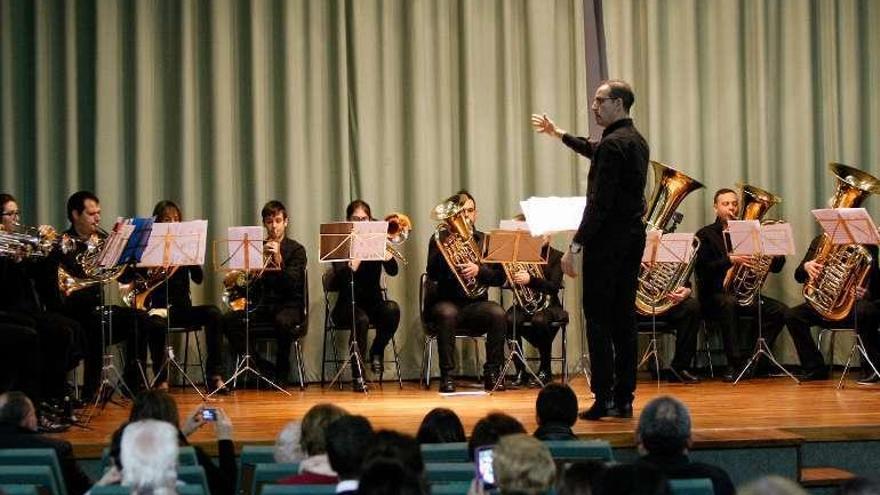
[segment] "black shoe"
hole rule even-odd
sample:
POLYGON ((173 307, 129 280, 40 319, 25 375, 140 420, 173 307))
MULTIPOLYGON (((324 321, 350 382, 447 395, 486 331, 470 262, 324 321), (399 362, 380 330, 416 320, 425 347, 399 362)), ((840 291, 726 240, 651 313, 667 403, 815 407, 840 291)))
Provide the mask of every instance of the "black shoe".
POLYGON ((454 381, 451 377, 447 376, 441 376, 440 380, 439 391, 441 393, 454 393, 456 390, 456 386, 454 381))
POLYGON ((580 419, 592 421, 596 421, 604 417, 612 416, 611 411, 613 410, 616 412, 613 401, 596 400, 590 408, 578 414, 580 419))
POLYGON ((365 380, 361 377, 357 377, 352 379, 352 389, 354 392, 358 392, 362 393, 367 391, 367 386, 365 380))
POLYGON ((515 376, 514 380, 509 384, 514 388, 523 388, 529 386, 530 382, 530 377, 528 373, 524 371, 518 371, 515 376))
POLYGON ((860 385, 872 385, 880 383, 880 377, 875 373, 871 372, 869 376, 859 379, 856 383, 860 385))
POLYGON ((671 367, 666 371, 666 380, 671 383, 696 384, 701 380, 686 369, 678 369, 671 367))
POLYGON ((379 375, 383 373, 384 369, 383 356, 378 354, 374 354, 370 356, 370 363, 371 369, 374 374, 379 375))
POLYGON ((802 381, 813 381, 826 380, 829 378, 829 374, 828 369, 823 366, 822 367, 816 368, 809 370, 805 370, 803 374, 798 378, 802 381))
POLYGON ((224 385, 224 381, 222 377, 218 375, 209 379, 209 382, 206 388, 207 388, 208 394, 223 395, 227 395, 230 393, 230 389, 224 385))
POLYGON ((540 387, 545 386, 553 381, 553 377, 552 373, 548 370, 539 370, 536 376, 539 382, 531 382, 536 386, 540 387))
POLYGON ((615 406, 608 411, 608 415, 614 417, 627 419, 633 417, 633 411, 632 402, 626 401, 627 402, 620 401, 615 402, 615 406))
POLYGON ((484 374, 484 391, 503 391, 506 389, 503 376, 499 383, 499 376, 497 372, 490 372, 484 374), (496 383, 498 384, 496 389, 496 383))
POLYGON ((748 380, 754 377, 755 370, 755 366, 750 367, 743 373, 744 368, 748 364, 740 366, 729 366, 726 372, 723 377, 723 381, 730 383, 735 382, 740 376, 742 374, 741 380, 748 380))
POLYGON ((71 426, 71 424, 59 421, 55 419, 43 416, 39 419, 37 428, 39 433, 60 433, 68 430, 71 426))

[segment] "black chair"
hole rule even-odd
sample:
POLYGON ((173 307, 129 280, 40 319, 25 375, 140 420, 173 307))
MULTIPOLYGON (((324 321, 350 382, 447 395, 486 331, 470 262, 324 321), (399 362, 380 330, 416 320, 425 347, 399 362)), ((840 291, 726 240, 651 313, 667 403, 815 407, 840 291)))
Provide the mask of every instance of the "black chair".
MULTIPOLYGON (((351 332, 351 326, 339 324, 333 320, 332 311, 339 291, 331 286, 331 271, 327 270, 322 276, 322 283, 324 298, 324 328, 322 352, 321 387, 325 387, 326 377, 326 365, 331 362, 334 366, 334 375, 348 358, 348 354, 340 356, 335 338, 338 332, 351 332), (332 350, 332 357, 328 357, 327 349, 329 338, 332 350)), ((395 338, 391 337, 392 359, 383 359, 385 364, 393 364, 396 370, 399 387, 403 388, 399 356, 395 338)), ((387 290, 384 286, 382 290, 383 300, 387 300, 387 290)), ((382 385, 384 373, 379 373, 379 384, 382 385)), ((372 323, 367 330, 375 329, 372 323)), ((338 387, 342 388, 341 380, 338 387)), ((366 360, 366 355, 361 357, 366 360)))
MULTIPOLYGON (((555 355, 551 354, 551 365, 555 362, 561 363, 562 369, 562 383, 568 383, 569 375, 567 364, 567 326, 571 318, 567 317, 562 321, 555 321, 550 323, 550 327, 557 330, 561 338, 561 353, 555 355)), ((560 301, 565 309, 565 291, 564 286, 560 289, 559 296, 560 301)), ((525 321, 523 322, 516 322, 517 327, 531 327, 531 321, 525 321)), ((525 357, 525 360, 529 362, 540 361, 540 357, 525 357)), ((512 291, 509 286, 505 285, 504 289, 512 291)), ((502 291, 502 305, 504 304, 503 293, 502 291)))

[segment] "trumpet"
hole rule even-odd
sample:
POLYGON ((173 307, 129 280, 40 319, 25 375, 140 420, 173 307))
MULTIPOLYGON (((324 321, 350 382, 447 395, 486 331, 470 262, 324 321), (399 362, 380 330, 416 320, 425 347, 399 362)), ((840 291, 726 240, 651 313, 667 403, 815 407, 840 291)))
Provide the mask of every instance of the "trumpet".
POLYGON ((411 219, 407 215, 398 212, 392 212, 383 219, 388 222, 387 239, 388 237, 387 249, 390 254, 399 260, 406 266, 408 263, 405 257, 399 252, 398 247, 404 243, 408 238, 412 227, 411 219))
POLYGON ((48 226, 45 228, 16 224, 11 231, 0 228, 0 256, 12 257, 17 259, 46 257, 57 247, 61 248, 62 252, 66 253, 75 248, 75 241, 66 235, 59 236, 57 231, 53 228, 48 226))

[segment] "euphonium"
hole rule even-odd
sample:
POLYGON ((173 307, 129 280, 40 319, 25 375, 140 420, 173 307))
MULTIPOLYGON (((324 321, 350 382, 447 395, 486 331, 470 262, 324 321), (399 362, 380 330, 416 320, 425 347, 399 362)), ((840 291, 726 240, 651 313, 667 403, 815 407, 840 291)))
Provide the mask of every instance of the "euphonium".
MULTIPOLYGON (((806 300, 823 318, 834 321, 843 319, 849 314, 856 300, 856 289, 864 286, 873 261, 871 254, 863 246, 855 244, 843 245, 833 245, 828 236, 824 234, 817 249, 815 260, 824 266, 817 278, 808 281, 804 286, 803 293, 806 300)), ((880 193, 880 180, 860 170, 841 164, 831 162, 828 168, 837 180, 836 190, 829 203, 831 208, 857 208, 871 194, 880 193)))
MULTIPOLYGON (((765 281, 773 260, 773 256, 757 256, 751 266, 744 264, 736 264, 728 269, 723 284, 724 289, 734 297, 739 306, 749 306, 753 304, 765 281)), ((767 211, 775 205, 782 202, 781 198, 767 191, 748 184, 741 184, 741 206, 738 220, 760 220, 762 224, 776 222, 762 220, 767 211)))
POLYGON ((440 251, 443 255, 448 265, 468 297, 476 298, 482 295, 488 290, 487 286, 480 283, 474 278, 468 278, 461 274, 458 267, 463 264, 480 263, 480 250, 473 237, 473 227, 465 214, 464 207, 467 200, 467 196, 459 194, 451 197, 433 208, 432 213, 432 219, 443 222, 438 224, 435 230, 434 239, 440 251))
POLYGON ((546 294, 527 286, 515 283, 512 279, 516 273, 523 271, 527 272, 531 278, 544 278, 543 270, 539 264, 533 263, 525 263, 513 262, 511 263, 502 263, 508 281, 517 301, 518 306, 524 310, 527 314, 532 315, 541 310, 545 309, 550 304, 550 296, 546 294))
POLYGON ((84 277, 77 277, 62 266, 58 267, 57 279, 59 289, 64 296, 69 296, 73 293, 84 288, 114 280, 119 277, 127 267, 126 265, 107 267, 100 266, 100 260, 107 232, 98 227, 99 235, 94 235, 85 242, 85 250, 76 256, 76 263, 81 269, 84 277))
POLYGON ((384 220, 388 222, 388 229, 387 233, 388 239, 387 249, 390 254, 398 259, 405 265, 408 263, 405 257, 399 252, 398 247, 404 243, 408 238, 412 227, 411 219, 404 213, 394 212, 386 216, 384 220))
POLYGON ((136 277, 133 281, 126 284, 120 284, 119 289, 122 302, 125 306, 143 310, 148 309, 146 303, 152 292, 173 275, 180 266, 174 266, 169 268, 163 267, 153 267, 148 269, 145 277, 136 277))
POLYGON ((38 227, 16 224, 11 231, 0 228, 0 256, 5 256, 17 258, 32 258, 47 257, 57 245, 66 253, 74 247, 74 241, 64 235, 59 237, 56 229, 49 227, 45 229, 38 227))
MULTIPOLYGON (((675 305, 668 297, 673 292, 683 285, 690 275, 699 246, 699 242, 695 237, 691 258, 687 263, 658 262, 649 266, 641 265, 639 276, 639 285, 636 296, 636 309, 638 313, 646 316, 661 314, 667 311, 675 305)), ((655 183, 648 211, 645 218, 648 229, 665 230, 682 200, 690 193, 703 187, 701 183, 678 171, 659 162, 651 161, 654 173, 655 183)))

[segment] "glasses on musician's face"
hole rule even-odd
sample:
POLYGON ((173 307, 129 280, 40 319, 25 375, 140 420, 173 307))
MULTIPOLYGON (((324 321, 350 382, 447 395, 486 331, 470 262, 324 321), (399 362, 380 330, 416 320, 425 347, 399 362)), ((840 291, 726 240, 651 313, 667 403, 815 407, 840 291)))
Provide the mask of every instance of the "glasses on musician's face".
POLYGON ((354 215, 351 217, 351 221, 356 222, 367 221, 371 219, 367 216, 363 215, 354 215))
POLYGON ((4 212, 3 211, 2 216, 7 217, 19 217, 20 215, 20 211, 18 210, 11 210, 13 211, 4 212))
POLYGON ((595 96, 593 100, 593 101, 596 105, 600 105, 609 100, 619 99, 619 97, 608 96, 608 97, 595 96))

